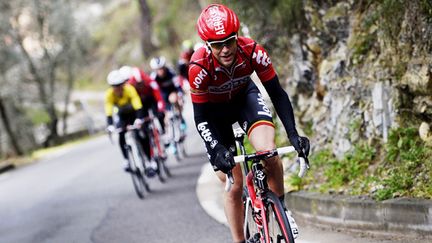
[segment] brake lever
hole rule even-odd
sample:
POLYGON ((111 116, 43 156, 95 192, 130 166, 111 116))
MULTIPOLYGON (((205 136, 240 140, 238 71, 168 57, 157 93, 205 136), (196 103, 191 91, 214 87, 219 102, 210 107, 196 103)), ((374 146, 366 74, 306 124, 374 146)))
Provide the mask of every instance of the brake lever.
POLYGON ((232 186, 234 183, 234 178, 232 174, 232 171, 229 171, 226 175, 225 190, 227 192, 229 192, 230 191, 232 186))

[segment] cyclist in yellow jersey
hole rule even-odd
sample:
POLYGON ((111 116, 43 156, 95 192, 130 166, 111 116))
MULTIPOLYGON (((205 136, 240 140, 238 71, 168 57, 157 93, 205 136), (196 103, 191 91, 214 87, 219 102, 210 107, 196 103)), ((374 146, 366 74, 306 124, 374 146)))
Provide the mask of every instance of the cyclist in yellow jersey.
MULTIPOLYGON (((106 90, 105 97, 105 112, 107 119, 107 131, 112 132, 117 128, 121 128, 122 131, 119 134, 119 143, 121 151, 125 160, 124 167, 125 171, 130 172, 130 166, 127 158, 128 155, 125 148, 125 127, 132 124, 139 126, 143 125, 144 113, 140 97, 134 87, 126 83, 129 77, 125 77, 117 70, 112 70, 107 77, 107 82, 111 87, 106 90), (117 113, 118 117, 118 121, 116 125, 113 120, 114 106, 118 109, 117 113)), ((145 143, 141 140, 142 145, 145 143)))

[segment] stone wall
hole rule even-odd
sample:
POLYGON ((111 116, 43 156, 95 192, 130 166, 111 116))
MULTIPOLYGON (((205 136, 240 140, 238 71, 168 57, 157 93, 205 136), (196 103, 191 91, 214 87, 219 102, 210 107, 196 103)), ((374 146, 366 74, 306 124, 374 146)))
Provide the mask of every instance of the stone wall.
MULTIPOLYGON (((360 11, 353 1, 342 1, 326 8, 307 3, 306 13, 312 27, 306 42, 301 44, 298 36, 292 36, 291 46, 293 50, 290 64, 292 71, 286 84, 297 110, 298 124, 311 124, 313 133, 312 140, 315 147, 329 147, 337 157, 341 157, 360 140, 386 142, 389 129, 407 124, 421 127, 422 138, 432 143, 430 128, 432 120, 432 53, 424 51, 424 44, 411 41, 410 52, 406 52, 406 40, 410 30, 403 23, 399 36, 399 46, 393 46, 374 24, 367 29, 360 28, 368 13, 360 11), (368 51, 358 51, 360 45, 367 45, 363 42, 359 43, 360 36, 371 36, 376 39, 368 51), (308 53, 306 60, 301 51, 308 53), (405 43, 403 49, 400 43, 405 43)), ((410 20, 409 10, 404 18, 404 23, 410 20)))

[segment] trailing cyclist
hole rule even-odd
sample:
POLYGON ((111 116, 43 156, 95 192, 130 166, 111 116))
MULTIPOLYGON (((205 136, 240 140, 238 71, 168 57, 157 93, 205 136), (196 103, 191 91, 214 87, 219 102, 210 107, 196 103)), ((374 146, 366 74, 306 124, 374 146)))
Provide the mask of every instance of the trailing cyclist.
MULTIPOLYGON (((238 32, 240 25, 237 15, 229 8, 220 4, 211 4, 202 11, 197 21, 197 30, 200 37, 207 45, 196 50, 191 59, 189 67, 189 80, 196 127, 205 144, 210 161, 220 180, 225 181, 225 173, 232 171, 235 183, 232 188, 224 197, 225 211, 234 242, 245 242, 242 226, 243 221, 242 202, 242 172, 240 166, 235 166, 232 153, 235 152, 235 142, 231 124, 238 122, 248 136, 250 142, 256 151, 275 149, 275 131, 271 113, 257 87, 249 76, 255 71, 269 95, 277 113, 283 124, 291 143, 301 156, 307 156, 309 151, 309 139, 299 136, 295 124, 293 110, 288 96, 281 86, 266 50, 252 39, 238 36, 238 32)), ((283 205, 284 201, 283 168, 280 157, 276 156, 263 162, 269 179, 268 182, 270 189, 278 195, 283 205)), ((294 236, 298 235, 298 229, 289 213, 286 212, 291 222, 294 236)))
MULTIPOLYGON (((164 100, 166 102, 167 110, 174 109, 178 111, 182 124, 182 129, 185 130, 186 126, 185 120, 182 115, 183 104, 182 95, 183 97, 183 92, 182 88, 179 83, 174 71, 166 65, 166 58, 163 56, 151 58, 150 65, 153 71, 150 77, 157 82, 161 90, 161 93, 164 100)), ((169 122, 167 120, 166 124, 169 122)))
MULTIPOLYGON (((193 46, 193 44, 191 40, 184 40, 182 43, 182 50, 179 56, 177 65, 178 67, 179 75, 181 78, 181 82, 182 84, 184 80, 188 80, 188 68, 190 60, 191 57, 194 51, 193 46)), ((180 85, 183 87, 183 85, 181 84, 180 85)))
MULTIPOLYGON (((136 90, 141 100, 144 116, 144 120, 148 120, 149 116, 150 109, 154 115, 157 116, 162 128, 162 133, 164 133, 164 120, 165 104, 163 100, 158 86, 156 82, 149 77, 145 72, 137 67, 123 66, 118 70, 125 79, 126 79, 128 84, 132 85, 136 90)), ((152 158, 151 151, 150 139, 151 133, 148 128, 150 121, 144 123, 142 131, 145 135, 142 137, 143 145, 143 150, 148 161, 150 161, 150 165, 149 169, 156 169, 156 165, 154 162, 154 158, 152 158)), ((148 175, 152 176, 154 173, 154 171, 147 171, 148 175)), ((166 154, 161 157, 166 158, 166 154)))
POLYGON ((141 69, 137 67, 123 66, 118 70, 128 79, 128 83, 135 87, 136 90, 141 99, 141 100, 146 117, 149 109, 153 111, 153 112, 158 118, 164 134, 165 129, 164 122, 165 110, 166 106, 160 90, 159 86, 156 81, 152 79, 141 69))
MULTIPOLYGON (((105 112, 107 119, 107 129, 109 132, 113 132, 118 128, 122 129, 119 134, 119 144, 124 160, 124 170, 131 173, 131 168, 129 163, 128 156, 125 146, 126 143, 125 138, 126 129, 127 125, 134 125, 139 127, 143 124, 144 112, 140 98, 137 92, 133 86, 126 83, 127 79, 117 70, 112 70, 107 77, 107 82, 111 87, 106 90, 105 95, 105 112), (118 121, 115 125, 113 117, 115 106, 117 110, 118 121)), ((144 141, 140 140, 140 141, 144 148, 144 141)))

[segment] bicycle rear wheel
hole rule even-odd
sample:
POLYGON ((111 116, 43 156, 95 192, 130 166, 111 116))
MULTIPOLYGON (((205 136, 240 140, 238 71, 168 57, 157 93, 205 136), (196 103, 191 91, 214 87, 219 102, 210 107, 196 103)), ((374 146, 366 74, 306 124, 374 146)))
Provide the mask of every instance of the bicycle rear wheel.
POLYGON ((135 191, 137 195, 140 199, 144 199, 144 192, 147 188, 148 186, 142 173, 140 169, 137 165, 135 158, 131 149, 132 148, 128 148, 128 154, 131 171, 130 173, 135 191))
POLYGON ((273 192, 270 191, 265 194, 266 200, 266 210, 267 216, 270 242, 275 243, 275 242, 282 243, 294 243, 294 239, 288 219, 283 206, 279 199, 273 192))

